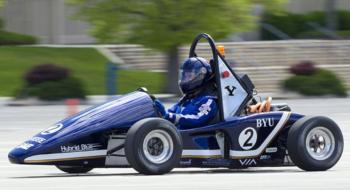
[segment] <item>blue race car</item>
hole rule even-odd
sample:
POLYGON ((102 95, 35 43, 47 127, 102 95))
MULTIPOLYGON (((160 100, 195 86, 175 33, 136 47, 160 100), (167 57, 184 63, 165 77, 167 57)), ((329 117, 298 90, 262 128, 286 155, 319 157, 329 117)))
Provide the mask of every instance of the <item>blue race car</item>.
POLYGON ((94 168, 109 167, 131 167, 143 174, 163 174, 169 172, 175 167, 214 167, 241 168, 267 166, 284 166, 295 165, 306 171, 323 171, 329 169, 337 163, 343 151, 343 139, 341 131, 335 122, 328 118, 320 116, 311 117, 291 112, 289 105, 277 104, 271 104, 271 98, 259 103, 254 97, 254 86, 247 75, 238 75, 229 66, 216 47, 212 38, 206 34, 200 34, 194 40, 190 50, 189 57, 197 56, 195 50, 198 43, 201 39, 206 39, 211 47, 213 57, 211 63, 214 70, 217 89, 219 111, 216 117, 205 126, 186 129, 178 129, 170 122, 161 118, 154 106, 155 98, 144 89, 133 92, 80 112, 57 123, 14 148, 8 155, 10 162, 18 164, 31 164, 54 165, 61 170, 68 173, 86 173, 94 168))

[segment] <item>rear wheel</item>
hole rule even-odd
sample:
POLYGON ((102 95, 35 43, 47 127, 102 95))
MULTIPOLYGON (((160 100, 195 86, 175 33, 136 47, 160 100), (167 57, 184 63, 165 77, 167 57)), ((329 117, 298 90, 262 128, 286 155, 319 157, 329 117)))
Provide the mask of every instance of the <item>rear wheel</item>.
POLYGON ((86 173, 92 170, 93 169, 92 167, 76 166, 68 166, 56 165, 57 168, 62 171, 68 173, 76 174, 79 173, 86 173))
POLYGON ((157 118, 151 118, 147 119, 141 120, 133 125, 129 130, 126 137, 125 146, 125 151, 127 159, 131 166, 140 173, 152 175, 162 174, 167 173, 173 169, 174 167, 178 165, 181 158, 182 146, 182 142, 179 134, 175 126, 168 121, 163 119, 157 118))
POLYGON ((337 163, 341 156, 343 151, 343 137, 341 131, 335 122, 328 118, 324 117, 304 117, 296 122, 291 128, 288 134, 287 144, 287 148, 290 156, 293 162, 300 168, 307 171, 323 171, 328 169, 332 167, 337 163))

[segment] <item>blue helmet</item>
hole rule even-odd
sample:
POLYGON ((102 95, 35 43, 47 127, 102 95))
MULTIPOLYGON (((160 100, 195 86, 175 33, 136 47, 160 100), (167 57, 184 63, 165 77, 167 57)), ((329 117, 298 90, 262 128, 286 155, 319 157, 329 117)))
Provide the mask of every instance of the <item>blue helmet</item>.
POLYGON ((199 57, 191 57, 187 59, 186 59, 182 65, 180 69, 179 78, 179 84, 181 91, 185 94, 193 92, 200 88, 210 79, 213 72, 211 67, 207 60, 203 58, 199 57))

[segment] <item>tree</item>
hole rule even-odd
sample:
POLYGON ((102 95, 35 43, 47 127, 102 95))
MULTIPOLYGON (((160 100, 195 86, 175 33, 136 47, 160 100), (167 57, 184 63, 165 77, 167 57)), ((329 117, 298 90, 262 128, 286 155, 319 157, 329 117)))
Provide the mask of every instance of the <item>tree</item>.
POLYGON ((222 0, 220 1, 208 0, 106 0, 70 0, 71 3, 78 6, 80 10, 78 16, 92 24, 92 34, 102 42, 131 43, 141 44, 147 47, 164 52, 168 55, 168 67, 167 82, 165 92, 172 93, 178 93, 177 81, 179 60, 178 47, 191 41, 198 34, 204 32, 211 34, 216 39, 221 39, 233 33, 245 31, 254 26, 254 19, 251 15, 251 10, 254 3, 260 3, 267 4, 271 7, 276 7, 286 0, 222 0))
POLYGON ((337 24, 338 26, 337 19, 337 15, 336 10, 337 0, 326 0, 325 6, 326 16, 326 26, 329 30, 334 31, 338 30, 337 29, 337 24))

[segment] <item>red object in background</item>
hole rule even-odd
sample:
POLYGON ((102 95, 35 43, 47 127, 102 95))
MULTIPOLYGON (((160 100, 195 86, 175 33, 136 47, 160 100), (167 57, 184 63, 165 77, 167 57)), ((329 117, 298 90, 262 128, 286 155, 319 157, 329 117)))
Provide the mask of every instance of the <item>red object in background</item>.
POLYGON ((222 73, 222 78, 226 78, 230 76, 230 75, 229 71, 225 71, 223 72, 222 73))
POLYGON ((292 73, 296 75, 310 75, 314 74, 317 70, 316 66, 315 68, 315 63, 311 61, 305 60, 307 61, 302 61, 297 64, 291 66, 290 71, 292 73))
POLYGON ((80 102, 79 99, 67 99, 65 102, 67 106, 67 112, 68 116, 74 115, 74 114, 78 113, 78 106, 80 102))

